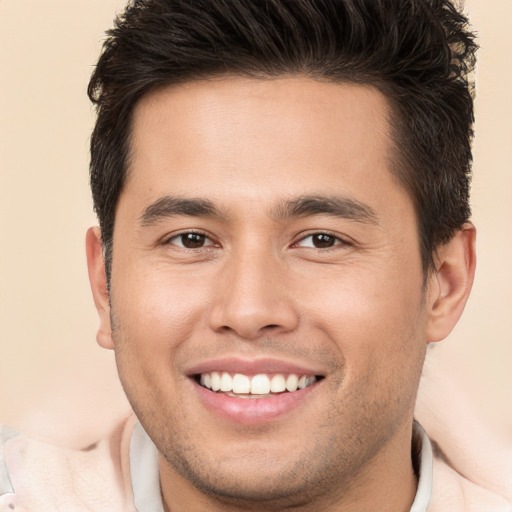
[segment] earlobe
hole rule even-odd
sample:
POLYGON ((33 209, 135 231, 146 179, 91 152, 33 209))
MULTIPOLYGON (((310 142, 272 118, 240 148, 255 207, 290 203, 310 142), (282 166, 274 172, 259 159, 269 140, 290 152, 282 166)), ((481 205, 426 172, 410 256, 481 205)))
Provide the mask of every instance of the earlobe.
POLYGON ((436 260, 436 269, 429 278, 427 340, 429 342, 437 342, 447 337, 459 319, 463 311, 471 290, 475 273, 476 259, 475 247, 476 231, 472 223, 467 222, 453 237, 450 241, 438 249, 436 260))
POLYGON ((100 325, 97 334, 97 340, 100 346, 109 349, 114 349, 113 345, 111 329, 109 296, 103 256, 103 248, 101 238, 101 233, 99 227, 92 227, 88 229, 86 236, 86 251, 89 279, 94 300, 99 316, 100 325))

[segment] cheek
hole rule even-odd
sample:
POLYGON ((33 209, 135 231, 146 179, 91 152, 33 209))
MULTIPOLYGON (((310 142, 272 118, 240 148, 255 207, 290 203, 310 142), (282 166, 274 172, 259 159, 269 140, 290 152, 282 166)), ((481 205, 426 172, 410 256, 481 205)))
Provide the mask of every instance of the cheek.
POLYGON ((138 275, 137 279, 123 279, 121 273, 112 276, 112 312, 113 334, 116 362, 120 379, 130 402, 137 415, 152 425, 158 423, 160 415, 167 417, 179 401, 179 395, 174 391, 180 387, 181 374, 177 368, 180 351, 201 321, 201 315, 197 305, 202 301, 198 295, 199 291, 184 285, 178 278, 172 279, 160 270, 154 268, 154 272, 132 272, 131 276, 138 275))
POLYGON ((303 294, 308 300, 302 304, 302 308, 309 317, 309 323, 327 334, 333 349, 345 360, 347 370, 354 373, 371 372, 376 367, 384 368, 388 366, 390 373, 407 361, 420 357, 424 338, 425 322, 425 312, 422 306, 422 281, 415 275, 414 279, 406 278, 398 269, 366 268, 357 272, 348 271, 315 280, 314 284, 310 284, 303 294))
POLYGON ((124 275, 139 276, 135 279, 124 279, 120 277, 112 282, 112 304, 114 325, 123 341, 142 359, 158 359, 157 355, 175 350, 190 337, 191 333, 204 321, 202 313, 209 302, 203 281, 190 279, 186 275, 172 274, 153 265, 150 271, 134 269, 124 275))

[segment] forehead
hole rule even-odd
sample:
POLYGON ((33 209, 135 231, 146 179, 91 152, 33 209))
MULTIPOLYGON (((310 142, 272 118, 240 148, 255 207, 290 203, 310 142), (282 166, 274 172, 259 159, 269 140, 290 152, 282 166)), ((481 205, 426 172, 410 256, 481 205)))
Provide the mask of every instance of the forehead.
POLYGON ((373 87, 346 83, 331 83, 296 77, 261 79, 225 77, 164 88, 145 96, 135 108, 131 142, 131 157, 127 183, 122 196, 135 190, 142 201, 150 202, 162 195, 207 197, 215 201, 238 200, 245 205, 290 196, 331 193, 334 189, 347 196, 369 195, 382 201, 386 194, 402 194, 402 189, 389 170, 393 147, 389 134, 389 107, 385 97, 373 87))

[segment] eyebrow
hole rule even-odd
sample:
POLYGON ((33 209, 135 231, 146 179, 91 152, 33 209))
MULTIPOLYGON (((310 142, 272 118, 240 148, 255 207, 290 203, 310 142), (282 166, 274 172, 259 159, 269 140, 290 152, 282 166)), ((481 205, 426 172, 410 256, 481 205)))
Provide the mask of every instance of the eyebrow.
MULTIPOLYGON (((378 224, 378 217, 375 211, 369 206, 349 196, 303 196, 290 200, 285 200, 271 210, 271 215, 277 220, 284 220, 292 218, 325 215, 352 220, 363 223, 378 224)), ((148 206, 140 218, 141 227, 149 227, 166 218, 178 216, 201 217, 211 217, 224 219, 228 217, 209 200, 201 198, 185 198, 166 196, 157 200, 148 206)))
POLYGON ((206 199, 196 198, 182 198, 169 196, 165 196, 157 200, 146 208, 140 218, 140 222, 143 227, 148 227, 155 224, 164 219, 177 216, 204 217, 212 217, 223 218, 225 217, 219 209, 210 201, 206 199))
POLYGON ((303 217, 319 215, 326 215, 371 224, 378 224, 378 216, 374 209, 367 205, 349 196, 318 196, 301 196, 293 200, 285 201, 274 209, 273 216, 279 219, 285 219, 297 217, 303 217))

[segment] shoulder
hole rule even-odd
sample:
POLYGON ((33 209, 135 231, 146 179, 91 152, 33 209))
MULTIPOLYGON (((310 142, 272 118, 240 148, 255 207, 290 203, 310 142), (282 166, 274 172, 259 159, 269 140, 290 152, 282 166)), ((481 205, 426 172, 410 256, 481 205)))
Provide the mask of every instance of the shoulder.
POLYGON ((512 512, 512 502, 509 496, 485 482, 474 479, 457 471, 436 444, 433 443, 434 453, 432 495, 427 512, 512 512))
POLYGON ((488 420, 477 405, 468 385, 470 378, 465 377, 444 360, 442 354, 435 350, 430 350, 426 360, 416 404, 415 417, 421 424, 433 442, 434 453, 432 498, 428 512, 512 512, 512 440, 507 432, 488 420))
POLYGON ((26 512, 89 511, 102 512, 131 511, 131 489, 129 477, 129 440, 134 423, 133 419, 129 418, 117 427, 109 436, 81 449, 67 449, 25 437, 5 427, 0 427, 0 512, 26 512))

